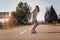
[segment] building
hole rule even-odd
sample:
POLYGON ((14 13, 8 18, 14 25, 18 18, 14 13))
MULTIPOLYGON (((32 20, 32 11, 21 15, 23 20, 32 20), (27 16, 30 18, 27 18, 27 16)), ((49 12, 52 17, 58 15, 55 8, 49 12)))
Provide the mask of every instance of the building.
POLYGON ((9 18, 9 12, 0 12, 0 19, 4 19, 9 18))
POLYGON ((0 12, 0 22, 3 22, 8 20, 9 16, 9 12, 0 12))

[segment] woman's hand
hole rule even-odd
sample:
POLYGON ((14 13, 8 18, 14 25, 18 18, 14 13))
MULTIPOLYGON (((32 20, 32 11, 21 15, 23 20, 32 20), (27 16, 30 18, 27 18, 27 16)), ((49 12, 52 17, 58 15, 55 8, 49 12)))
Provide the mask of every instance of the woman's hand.
POLYGON ((28 18, 29 21, 31 18, 32 13, 31 12, 28 18))

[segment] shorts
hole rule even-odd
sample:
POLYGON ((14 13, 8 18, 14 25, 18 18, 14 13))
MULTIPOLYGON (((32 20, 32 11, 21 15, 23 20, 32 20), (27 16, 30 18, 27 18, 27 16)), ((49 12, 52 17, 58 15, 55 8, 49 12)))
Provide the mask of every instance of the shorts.
POLYGON ((34 15, 32 19, 33 20, 37 20, 37 19, 34 15))

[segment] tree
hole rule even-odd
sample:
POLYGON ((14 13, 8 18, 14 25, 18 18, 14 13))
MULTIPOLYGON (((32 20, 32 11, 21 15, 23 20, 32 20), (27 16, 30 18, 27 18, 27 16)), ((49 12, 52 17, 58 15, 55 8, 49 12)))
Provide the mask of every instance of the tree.
POLYGON ((51 10, 51 22, 56 21, 54 22, 58 21, 58 18, 55 10, 51 4, 50 12, 51 10))
POLYGON ((58 23, 60 23, 60 17, 58 20, 58 23))
POLYGON ((58 19, 56 12, 53 7, 52 4, 50 10, 46 11, 45 16, 45 21, 49 23, 53 23, 55 20, 55 22, 59 20, 58 19))
POLYGON ((50 8, 46 7, 45 19, 45 22, 48 23, 49 23, 50 15, 51 11, 50 13, 50 8))
POLYGON ((58 15, 58 23, 60 23, 60 15, 58 15))
POLYGON ((12 10, 11 15, 9 18, 9 23, 8 21, 9 25, 13 26, 11 25, 17 25, 18 21, 17 23, 16 17, 16 13, 17 12, 13 11, 12 10))
POLYGON ((18 6, 16 8, 16 12, 15 13, 13 12, 12 14, 15 18, 19 24, 26 24, 28 21, 28 17, 30 13, 30 7, 27 3, 19 2, 18 6))

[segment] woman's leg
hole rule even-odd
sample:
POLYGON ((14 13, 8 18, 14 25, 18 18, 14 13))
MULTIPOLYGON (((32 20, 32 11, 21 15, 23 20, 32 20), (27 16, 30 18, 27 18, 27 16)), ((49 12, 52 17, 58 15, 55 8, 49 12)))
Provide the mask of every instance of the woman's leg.
POLYGON ((38 25, 38 24, 37 20, 33 20, 34 25, 32 29, 32 33, 36 33, 36 31, 35 30, 38 25))
POLYGON ((33 20, 34 24, 33 29, 31 30, 35 30, 38 25, 38 24, 37 20, 33 20))

